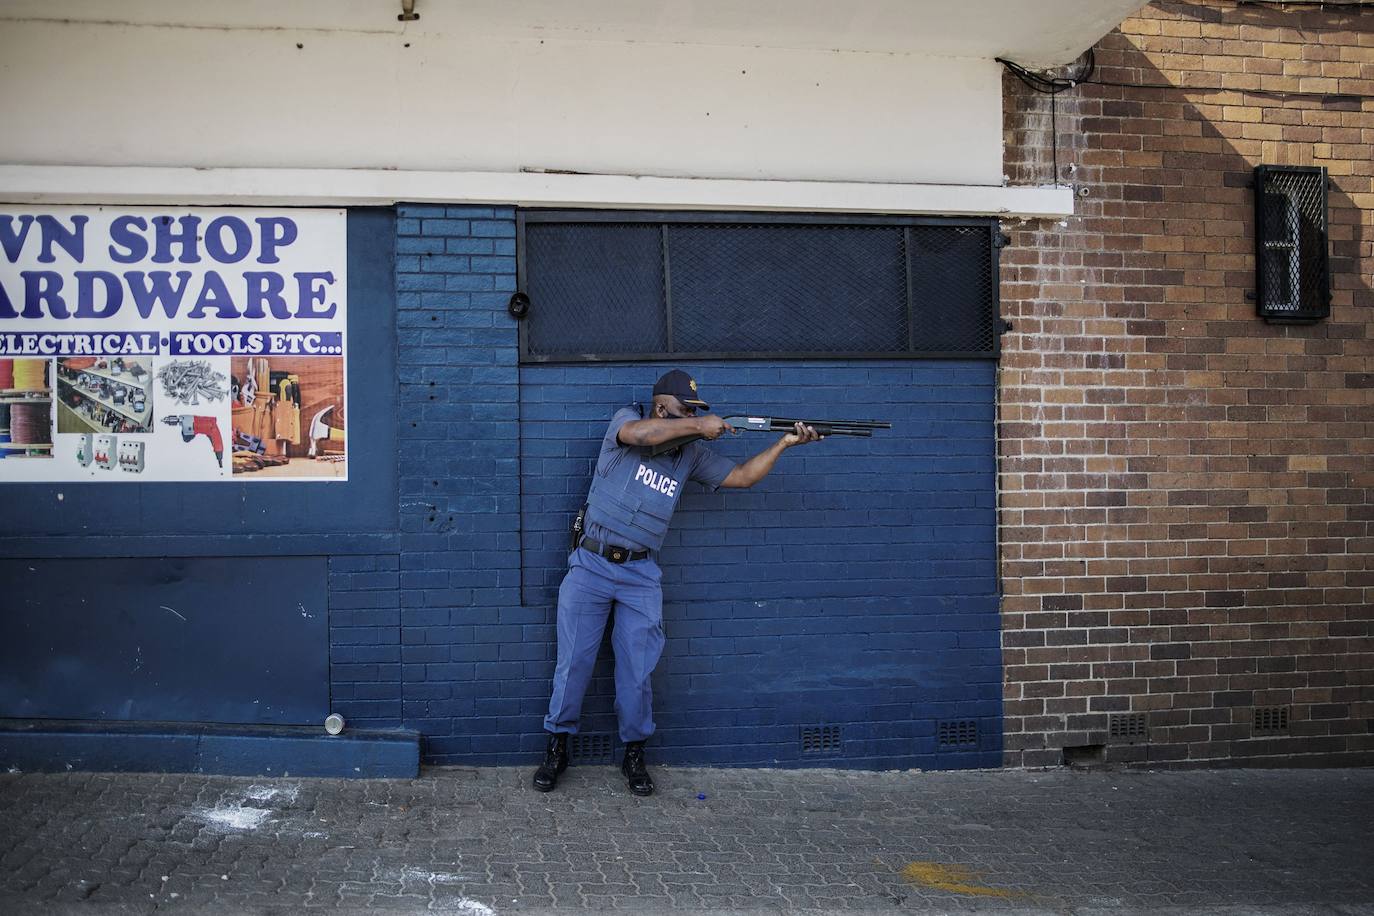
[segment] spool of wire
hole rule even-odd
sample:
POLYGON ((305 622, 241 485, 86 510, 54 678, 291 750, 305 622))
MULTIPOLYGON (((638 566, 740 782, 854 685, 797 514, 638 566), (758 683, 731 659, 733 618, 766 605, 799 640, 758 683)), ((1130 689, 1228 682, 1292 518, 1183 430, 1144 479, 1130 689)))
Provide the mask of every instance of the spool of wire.
POLYGON ((48 361, 39 359, 15 359, 13 363, 13 388, 27 391, 47 389, 47 373, 48 361))
POLYGON ((12 442, 17 445, 38 445, 51 444, 51 403, 41 403, 37 404, 10 404, 10 433, 12 442))
POLYGON ((0 459, 5 458, 8 454, 8 450, 2 447, 3 446, 10 443, 10 405, 6 404, 0 404, 0 459))
POLYGON ((14 386, 13 360, 9 359, 0 359, 0 391, 12 389, 14 386))

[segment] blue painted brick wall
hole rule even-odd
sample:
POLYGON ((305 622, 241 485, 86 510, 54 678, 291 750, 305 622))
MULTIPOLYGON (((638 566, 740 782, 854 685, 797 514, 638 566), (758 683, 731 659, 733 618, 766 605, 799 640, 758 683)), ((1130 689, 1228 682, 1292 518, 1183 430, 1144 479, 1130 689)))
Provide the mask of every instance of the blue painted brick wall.
MULTIPOLYGON (((895 428, 868 439, 837 437, 786 453, 770 476, 751 490, 710 492, 690 485, 662 552, 667 647, 655 678, 658 759, 680 763, 943 767, 999 765, 1001 673, 995 543, 993 407, 994 366, 988 362, 732 362, 687 364, 716 412, 891 420, 895 428), (937 750, 937 721, 978 719, 984 741, 978 749, 937 750), (811 757, 801 752, 799 734, 804 726, 841 726, 842 754, 811 757)), ((646 398, 665 365, 526 367, 522 375, 522 448, 526 601, 534 607, 552 607, 564 565, 567 518, 583 500, 606 421, 617 406, 646 398)), ((612 671, 606 654, 594 682, 584 728, 614 733, 612 671)), ((770 443, 773 435, 749 433, 712 446, 741 461, 770 443)), ((547 677, 554 648, 549 644, 542 673, 547 677)))
POLYGON ((393 555, 374 556, 334 556, 329 558, 329 609, 331 710, 342 714, 351 726, 365 728, 394 728, 401 724, 400 594, 397 557, 393 555))
MULTIPOLYGON (((730 363, 689 365, 711 399, 725 409, 889 418, 899 427, 870 440, 836 439, 786 454, 773 476, 751 491, 710 494, 688 490, 663 554, 667 648, 655 680, 659 726, 654 759, 679 763, 952 767, 1000 765, 1001 676, 995 564, 993 405, 994 366, 988 362, 730 363), (842 756, 802 756, 798 732, 809 725, 839 725, 845 742, 842 756), (937 750, 936 722, 976 718, 983 738, 977 749, 937 750)), ((434 763, 527 763, 538 750, 554 657, 554 592, 562 570, 565 523, 586 489, 597 444, 616 405, 645 398, 662 365, 519 367, 516 326, 504 309, 515 284, 515 213, 510 208, 401 206, 397 227, 400 530, 396 555, 331 560, 331 629, 334 703, 351 720, 418 728, 426 735, 425 760, 434 763)), ((603 657, 587 706, 586 730, 614 732, 609 659, 603 657)), ((762 433, 721 444, 725 454, 741 459, 769 441, 762 433)))
POLYGON ((514 287, 514 212, 509 208, 414 206, 400 208, 397 244, 400 405, 400 649, 403 722, 426 735, 426 758, 432 762, 485 762, 521 756, 509 737, 508 716, 491 672, 508 663, 509 609, 519 605, 519 510, 516 329, 503 308, 514 287))

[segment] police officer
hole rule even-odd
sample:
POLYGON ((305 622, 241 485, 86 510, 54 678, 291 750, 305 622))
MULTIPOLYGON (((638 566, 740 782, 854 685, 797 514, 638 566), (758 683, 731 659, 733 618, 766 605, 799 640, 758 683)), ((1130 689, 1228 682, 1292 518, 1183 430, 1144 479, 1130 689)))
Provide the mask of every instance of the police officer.
POLYGON ((535 790, 551 792, 568 763, 567 736, 577 732, 580 713, 608 616, 614 606, 615 706, 621 739, 625 746, 622 770, 634 795, 649 796, 655 787, 645 765, 644 742, 653 732, 650 677, 663 649, 661 573, 655 560, 686 482, 692 479, 710 488, 749 488, 767 475, 786 448, 822 439, 812 427, 799 424, 766 449, 737 466, 696 440, 654 457, 649 448, 692 434, 711 441, 734 430, 698 397, 696 382, 684 371, 672 370, 656 381, 651 414, 643 419, 635 408, 623 408, 614 415, 604 436, 587 500, 585 535, 569 557, 569 569, 560 587, 557 618, 558 652, 551 699, 544 725, 549 734, 544 760, 532 777, 535 790))

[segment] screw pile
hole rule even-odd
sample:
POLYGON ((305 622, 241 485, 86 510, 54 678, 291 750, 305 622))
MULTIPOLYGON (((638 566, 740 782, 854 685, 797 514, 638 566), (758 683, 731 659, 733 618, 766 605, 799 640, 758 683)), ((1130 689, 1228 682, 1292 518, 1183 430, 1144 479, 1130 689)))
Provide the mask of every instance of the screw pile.
POLYGON ((229 392, 220 387, 226 380, 224 373, 214 372, 207 361, 174 361, 164 364, 158 371, 158 377, 162 384, 165 396, 183 404, 198 405, 202 397, 210 401, 223 400, 229 392))

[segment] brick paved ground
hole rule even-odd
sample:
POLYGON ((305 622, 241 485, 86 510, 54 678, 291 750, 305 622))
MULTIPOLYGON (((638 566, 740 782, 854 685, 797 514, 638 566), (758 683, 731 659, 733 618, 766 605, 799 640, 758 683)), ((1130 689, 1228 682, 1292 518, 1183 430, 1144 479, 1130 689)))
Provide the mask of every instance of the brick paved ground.
POLYGON ((939 773, 658 769, 659 793, 647 800, 631 797, 611 767, 571 769, 556 793, 545 796, 528 789, 526 769, 439 769, 415 781, 265 780, 183 775, 0 775, 0 913, 276 912, 390 910, 471 914, 540 912, 551 909, 747 911, 751 913, 879 911, 1119 913, 1192 912, 1374 913, 1374 770, 1123 772, 1026 771, 939 773))

